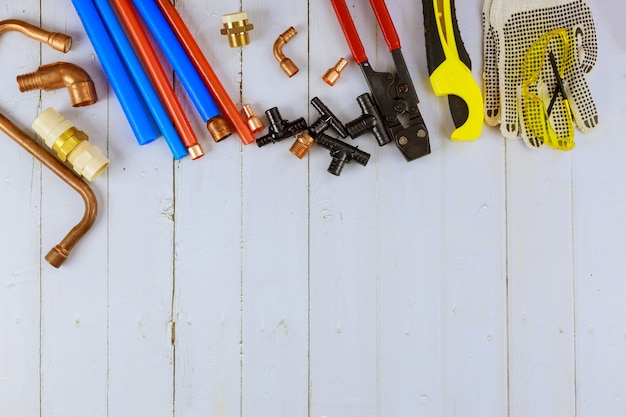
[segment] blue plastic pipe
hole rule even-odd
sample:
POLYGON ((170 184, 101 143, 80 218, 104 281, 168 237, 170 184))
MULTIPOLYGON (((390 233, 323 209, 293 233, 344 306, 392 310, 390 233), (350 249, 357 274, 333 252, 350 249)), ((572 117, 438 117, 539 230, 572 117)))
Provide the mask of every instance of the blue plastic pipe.
POLYGON ((142 65, 126 35, 123 28, 118 19, 108 0, 94 0, 97 8, 120 54, 124 60, 131 74, 148 106, 170 149, 175 159, 180 159, 188 154, 187 150, 182 141, 161 101, 149 79, 142 65))
POLYGON ((137 87, 132 81, 113 44, 92 0, 71 0, 104 70, 125 114, 139 144, 143 145, 152 142, 162 134, 148 110, 145 102, 139 94, 137 87))
POLYGON ((205 122, 220 114, 213 99, 190 59, 186 54, 174 32, 170 27, 158 6, 153 0, 133 0, 133 2, 178 76, 203 120, 205 122))

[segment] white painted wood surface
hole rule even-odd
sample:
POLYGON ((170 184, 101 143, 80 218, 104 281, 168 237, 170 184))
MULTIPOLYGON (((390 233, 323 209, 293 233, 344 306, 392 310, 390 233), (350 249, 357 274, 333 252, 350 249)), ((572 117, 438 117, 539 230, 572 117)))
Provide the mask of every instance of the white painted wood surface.
MULTIPOLYGON (((9 1, 0 6, 0 19, 17 18, 74 36, 73 49, 65 56, 13 32, 0 36, 0 111, 31 134, 30 123, 42 109, 52 106, 77 124, 113 161, 107 173, 92 184, 101 205, 97 222, 58 271, 42 258, 81 216, 82 204, 72 191, 3 134, 0 145, 0 417, 61 416, 276 416, 347 417, 388 416, 626 416, 626 265, 624 251, 626 201, 624 119, 626 112, 626 30, 622 22, 626 7, 620 0, 592 0, 600 44, 600 62, 589 79, 601 116, 601 126, 591 135, 578 134, 574 152, 530 151, 520 142, 503 140, 495 129, 486 128, 480 141, 455 144, 446 139, 452 127, 446 101, 432 95, 425 65, 421 3, 388 0, 431 135, 433 154, 408 165, 393 146, 378 148, 370 137, 357 142, 373 155, 367 168, 349 164, 339 179, 325 172, 330 160, 327 152, 317 148, 302 162, 291 156, 285 142, 263 148, 241 145, 236 136, 220 144, 212 144, 185 93, 179 95, 208 153, 202 160, 173 162, 164 141, 138 147, 70 1, 9 1), (90 108, 72 109, 65 91, 19 93, 14 77, 60 59, 82 65, 93 77, 101 100, 90 108)), ((259 112, 277 105, 286 119, 318 117, 308 100, 317 95, 344 121, 359 115, 355 97, 368 89, 356 65, 350 64, 335 87, 324 85, 320 74, 349 52, 329 2, 178 0, 177 7, 236 103, 250 101, 259 112), (240 50, 230 49, 219 33, 221 14, 245 9, 255 27, 250 45, 240 50), (270 53, 275 38, 291 25, 300 32, 284 49, 300 68, 300 74, 287 80, 270 53)), ((374 67, 389 68, 390 58, 367 2, 348 2, 374 67)), ((462 33, 478 80, 481 66, 481 1, 457 2, 462 33)))

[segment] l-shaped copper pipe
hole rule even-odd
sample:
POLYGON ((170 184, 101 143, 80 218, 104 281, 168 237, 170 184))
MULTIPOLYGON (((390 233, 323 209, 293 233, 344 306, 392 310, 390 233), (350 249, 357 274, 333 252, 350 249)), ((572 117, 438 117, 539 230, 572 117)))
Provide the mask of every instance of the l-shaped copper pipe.
POLYGON ((17 82, 21 92, 29 91, 37 89, 43 89, 48 91, 66 87, 69 93, 73 107, 80 107, 90 105, 97 101, 97 96, 94 84, 91 78, 87 72, 79 66, 65 62, 58 62, 41 66, 34 72, 17 76, 17 82))
POLYGON ((54 49, 64 53, 70 50, 72 41, 71 37, 61 33, 49 32, 20 20, 12 19, 0 21, 0 35, 1 35, 9 31, 16 31, 21 33, 28 37, 49 45, 54 49))
POLYGON ((273 48, 273 53, 275 58, 279 63, 282 70, 290 77, 294 76, 299 70, 299 69, 291 59, 286 57, 282 50, 283 46, 291 40, 297 33, 296 28, 290 27, 276 39, 273 48))
POLYGON ((76 244, 91 227, 95 221, 98 209, 96 196, 88 184, 83 181, 62 163, 58 160, 7 118, 0 113, 0 130, 6 134, 75 190, 83 199, 85 204, 85 211, 82 218, 59 243, 51 249, 45 257, 46 261, 56 268, 60 267, 67 258, 70 252, 76 244))

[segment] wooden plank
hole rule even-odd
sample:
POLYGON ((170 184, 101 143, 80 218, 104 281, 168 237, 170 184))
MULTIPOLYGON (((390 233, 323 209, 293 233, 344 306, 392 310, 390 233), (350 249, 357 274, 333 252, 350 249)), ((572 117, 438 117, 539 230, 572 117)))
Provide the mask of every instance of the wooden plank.
MULTIPOLYGON (((345 166, 341 176, 337 177, 327 172, 331 159, 329 150, 316 147, 310 153, 310 340, 310 416, 377 416, 379 402, 378 385, 378 338, 377 334, 380 236, 382 232, 377 226, 380 214, 379 187, 378 181, 379 157, 387 157, 396 150, 391 147, 379 150, 374 138, 368 134, 354 141, 347 137, 346 142, 372 154, 368 165, 363 167, 353 162, 345 166)), ((355 98, 367 91, 367 85, 352 57, 330 2, 311 2, 310 18, 311 73, 309 87, 311 96, 319 96, 344 124, 362 114, 355 98), (321 76, 341 57, 348 58, 350 62, 332 89, 322 81, 321 76)), ((356 7, 350 2, 348 6, 368 52, 372 65, 379 64, 374 49, 376 36, 373 14, 369 6, 356 7)), ((310 108, 310 120, 315 121, 319 116, 316 110, 310 108)), ((336 132, 329 130, 328 134, 338 137, 336 132)))
MULTIPOLYGON (((0 410, 1 415, 40 415, 40 269, 43 255, 40 249, 41 227, 41 164, 4 134, 0 134, 0 153, 2 160, 0 167, 0 193, 3 197, 3 215, 0 221, 0 312, 0 410)), ((25 95, 19 92, 13 81, 17 71, 26 71, 33 65, 38 65, 40 48, 38 43, 20 34, 9 32, 0 36, 0 61, 14 64, 0 66, 0 74, 5 81, 0 85, 0 113, 30 134, 29 123, 36 117, 39 94, 25 95)), ((22 2, 13 1, 4 6, 5 16, 27 21, 32 24, 39 21, 39 3, 34 1, 22 2)))
POLYGON ((510 415, 575 415, 574 357, 574 320, 573 275, 571 154, 544 149, 538 152, 529 151, 521 141, 508 141, 507 148, 508 290, 509 294, 509 371, 510 415))
MULTIPOLYGON (((454 127, 451 117, 447 99, 438 99, 436 105, 442 112, 435 118, 434 131, 441 138, 439 151, 442 156, 442 172, 441 195, 443 216, 440 223, 443 230, 441 243, 444 327, 442 345, 444 362, 445 414, 461 416, 505 416, 508 410, 507 329, 506 258, 506 198, 504 154, 505 142, 498 129, 483 126, 483 133, 477 141, 456 143, 448 139, 454 127)), ((480 83, 482 71, 482 44, 480 36, 482 4, 478 2, 457 2, 457 16, 465 46, 472 60, 473 78, 480 83)))
MULTIPOLYGON (((213 415, 218 416, 241 415, 241 254, 242 212, 241 141, 236 134, 219 143, 214 143, 203 124, 199 121, 196 131, 205 150, 206 155, 197 161, 185 160, 176 165, 176 244, 175 283, 176 359, 175 414, 182 416, 213 415)), ((221 15, 233 12, 232 5, 207 1, 178 1, 177 8, 234 102, 239 102, 241 77, 240 50, 229 47, 226 37, 220 35, 221 15)), ((197 123, 199 118, 189 100, 181 93, 187 112, 197 123)))
POLYGON ((626 99, 623 95, 614 95, 615 86, 623 82, 623 72, 610 70, 614 68, 626 68, 626 53, 618 35, 626 30, 614 14, 625 6, 614 2, 614 8, 602 7, 596 15, 601 60, 588 79, 594 98, 599 106, 600 124, 596 131, 588 135, 577 134, 573 166, 574 190, 574 234, 576 297, 576 370, 577 414, 581 416, 601 415, 610 416, 623 415, 626 405, 626 329, 624 325, 626 310, 623 299, 626 289, 622 274, 626 267, 623 251, 626 226, 623 213, 626 202, 626 190, 623 179, 623 157, 626 147, 621 133, 626 99), (603 105, 602 97, 613 97, 610 105, 603 105))
MULTIPOLYGON (((253 145, 244 148, 242 164, 242 196, 243 202, 242 225, 242 416, 273 415, 303 415, 307 413, 308 345, 307 323, 308 319, 308 181, 306 161, 301 161, 289 154, 290 138, 282 142, 260 149, 253 145)), ((256 26, 251 34, 252 42, 250 46, 243 48, 243 101, 252 103, 260 113, 271 107, 278 107, 284 119, 292 120, 307 115, 307 54, 307 0, 271 4, 257 1, 243 1, 242 7, 256 26), (299 33, 285 46, 284 51, 300 68, 300 72, 290 80, 281 70, 272 53, 272 43, 292 25, 299 33)))
MULTIPOLYGON (((108 183, 106 174, 91 185, 98 199, 99 211, 95 224, 76 246, 62 267, 55 269, 46 264, 42 269, 42 308, 41 414, 46 415, 62 414, 68 416, 105 413, 107 404, 107 239, 108 211, 105 202, 108 183)), ((44 170, 42 174, 42 246, 48 249, 56 244, 83 215, 84 207, 80 197, 51 173, 44 170)), ((106 84, 88 42, 81 42, 82 26, 76 14, 52 4, 42 4, 42 26, 65 33, 69 28, 76 38, 71 51, 65 55, 47 48, 42 48, 42 63, 61 61, 71 62, 85 69, 92 76, 98 92, 106 92, 106 84)), ((106 131, 108 121, 106 115, 107 102, 106 95, 95 105, 79 109, 72 108, 66 89, 42 93, 41 110, 52 107, 90 136, 90 141, 106 151, 108 144, 105 136, 100 133, 106 131)))

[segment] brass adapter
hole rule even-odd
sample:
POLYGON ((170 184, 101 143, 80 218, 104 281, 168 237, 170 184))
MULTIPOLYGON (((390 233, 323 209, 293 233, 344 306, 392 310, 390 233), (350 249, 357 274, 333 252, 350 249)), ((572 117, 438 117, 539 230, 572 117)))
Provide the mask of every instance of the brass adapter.
POLYGON ((233 132, 231 127, 225 118, 221 115, 218 115, 208 120, 206 125, 209 132, 215 142, 219 142, 224 139, 230 136, 233 132))
POLYGON ((328 69, 325 73, 322 78, 328 85, 333 86, 340 77, 340 75, 344 68, 347 66, 348 62, 343 56, 334 66, 328 69))
POLYGON ((290 152, 300 159, 307 155, 310 150, 314 145, 315 140, 308 133, 304 132, 298 136, 293 144, 290 149, 290 152))
POLYGON ((273 51, 274 55, 276 59, 279 63, 282 70, 290 77, 294 76, 300 69, 293 63, 291 59, 287 58, 284 54, 282 50, 283 46, 291 40, 297 33, 296 28, 291 27, 278 37, 274 44, 273 51))
POLYGON ((32 125, 37 134, 42 137, 46 145, 56 153, 58 159, 71 165, 75 172, 89 181, 93 181, 104 172, 109 165, 109 161, 98 147, 89 143, 87 134, 79 130, 69 121, 64 118, 52 108, 48 108, 37 117, 32 125))
POLYGON ((228 36, 229 44, 231 48, 241 47, 249 44, 250 40, 248 32, 254 28, 253 24, 248 23, 248 18, 247 13, 242 11, 228 14, 222 16, 222 22, 224 26, 220 31, 221 34, 228 36))
POLYGON ((21 92, 30 91, 36 89, 43 89, 47 91, 58 89, 63 87, 67 87, 73 107, 80 107, 93 104, 97 101, 97 96, 94 84, 88 73, 80 67, 71 63, 61 62, 40 66, 35 72, 17 76, 17 82, 21 92))

